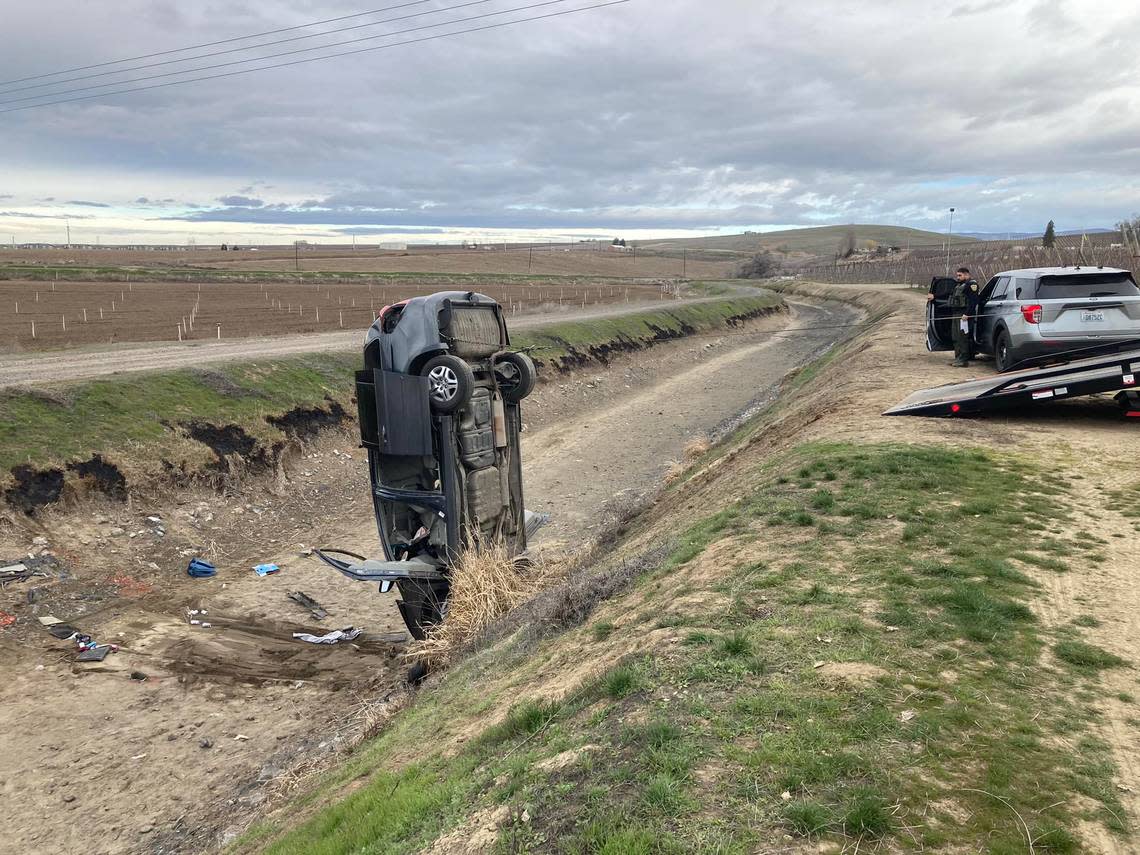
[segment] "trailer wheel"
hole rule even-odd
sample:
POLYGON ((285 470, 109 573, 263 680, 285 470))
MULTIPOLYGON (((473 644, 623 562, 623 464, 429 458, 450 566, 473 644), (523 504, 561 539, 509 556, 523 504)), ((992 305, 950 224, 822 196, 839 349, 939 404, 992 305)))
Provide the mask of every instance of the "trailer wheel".
POLYGON ((429 379, 429 398, 433 411, 440 413, 453 413, 467 403, 474 389, 475 379, 471 367, 463 360, 449 354, 443 354, 433 358, 426 363, 420 373, 429 379))
POLYGON ((1010 351, 1011 344, 1009 335, 1007 330, 1002 329, 999 333, 995 341, 994 348, 994 353, 995 365, 998 372, 1004 372, 1010 369, 1012 365, 1012 355, 1010 351))
POLYGON ((503 355, 495 362, 495 372, 504 400, 510 403, 517 403, 531 394, 536 383, 537 373, 533 362, 529 356, 523 353, 511 352, 503 355))

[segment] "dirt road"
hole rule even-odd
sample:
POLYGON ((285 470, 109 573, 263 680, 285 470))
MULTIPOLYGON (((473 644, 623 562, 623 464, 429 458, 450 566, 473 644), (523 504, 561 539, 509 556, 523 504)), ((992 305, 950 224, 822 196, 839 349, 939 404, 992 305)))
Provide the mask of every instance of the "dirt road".
MULTIPOLYGON (((0 558, 24 554, 34 533, 44 536, 66 570, 68 581, 43 581, 33 598, 21 582, 0 592, 0 611, 19 615, 0 643, 0 752, 7 772, 0 781, 5 831, 0 852, 58 851, 140 852, 203 851, 247 825, 272 787, 281 786, 359 737, 398 693, 403 668, 385 634, 401 628, 392 595, 349 581, 304 556, 306 547, 328 545, 374 554, 377 546, 363 462, 353 436, 334 433, 289 463, 287 483, 235 485, 225 496, 189 488, 151 506, 91 506, 48 517, 37 531, 0 528, 0 558), (73 665, 63 643, 51 640, 35 618, 50 614, 122 649, 95 666, 73 665), (364 627, 370 635, 351 645, 319 646, 293 641, 294 631, 325 632, 350 625, 364 627), (214 579, 189 579, 184 570, 189 555, 204 555, 221 568, 214 579), (301 589, 331 612, 318 624, 286 596, 301 589), (282 567, 277 574, 259 579, 249 567, 268 560, 282 567)), ((616 362, 613 367, 546 384, 527 402, 524 441, 529 506, 552 511, 557 521, 539 541, 553 548, 589 536, 599 510, 612 496, 651 488, 690 438, 713 433, 744 411, 771 399, 781 378, 847 332, 834 326, 856 318, 852 308, 794 303, 791 312, 722 334, 669 343, 616 362), (782 327, 831 327, 783 337, 782 327)))
MULTIPOLYGON (((341 332, 275 337, 262 337, 202 342, 121 345, 109 347, 88 347, 52 352, 0 356, 0 388, 82 380, 120 373, 176 369, 217 363, 276 358, 304 353, 358 350, 363 340, 365 330, 355 329, 341 332)), ((712 300, 717 297, 624 304, 615 307, 535 314, 512 317, 509 322, 512 329, 525 329, 553 322, 609 317, 672 306, 712 300)))

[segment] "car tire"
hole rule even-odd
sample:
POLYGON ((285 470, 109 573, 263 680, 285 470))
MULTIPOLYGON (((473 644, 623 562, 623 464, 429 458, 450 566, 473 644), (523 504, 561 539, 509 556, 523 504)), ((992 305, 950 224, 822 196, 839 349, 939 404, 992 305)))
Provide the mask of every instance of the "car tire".
POLYGON ((525 353, 511 352, 503 355, 495 363, 496 378, 504 400, 511 403, 517 403, 531 394, 536 383, 537 373, 533 361, 525 353))
POLYGON ((996 369, 999 373, 1008 371, 1014 364, 1010 338, 1007 330, 1003 329, 998 334, 995 340, 993 351, 996 369))
POLYGON ((475 386, 475 379, 471 367, 463 360, 449 354, 443 354, 430 359, 423 367, 420 373, 429 379, 429 401, 433 411, 444 414, 454 413, 467 403, 471 396, 475 386))

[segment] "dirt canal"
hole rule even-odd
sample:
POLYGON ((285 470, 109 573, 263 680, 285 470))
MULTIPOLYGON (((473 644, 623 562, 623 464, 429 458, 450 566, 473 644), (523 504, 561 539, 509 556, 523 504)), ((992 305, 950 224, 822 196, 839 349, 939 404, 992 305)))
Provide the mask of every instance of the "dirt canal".
MULTIPOLYGON (((0 757, 0 852, 95 851, 102 853, 204 851, 224 842, 256 820, 260 805, 356 742, 403 701, 402 630, 392 597, 328 571, 305 553, 322 544, 372 554, 377 546, 363 461, 353 435, 335 429, 309 445, 282 481, 236 481, 224 494, 186 489, 148 504, 92 504, 48 514, 39 529, 0 528, 0 560, 40 553, 43 574, 0 586, 0 613, 20 616, 0 633, 0 757), (120 649, 101 662, 75 664, 70 645, 49 635, 39 618, 55 618, 120 649), (362 636, 330 646, 294 640, 293 632, 321 634, 351 626, 363 629, 362 636), (197 554, 219 567, 213 578, 189 579, 184 567, 197 554), (301 590, 329 613, 322 620, 289 596, 301 590), (278 564, 280 572, 260 578, 250 568, 265 561, 278 564)), ((528 505, 555 517, 539 542, 553 551, 596 535, 607 508, 654 489, 688 443, 728 430, 740 415, 771 403, 787 373, 821 355, 860 319, 854 309, 796 302, 788 313, 752 322, 730 331, 673 342, 615 360, 608 369, 558 377, 542 385, 525 407, 524 459, 528 505)))

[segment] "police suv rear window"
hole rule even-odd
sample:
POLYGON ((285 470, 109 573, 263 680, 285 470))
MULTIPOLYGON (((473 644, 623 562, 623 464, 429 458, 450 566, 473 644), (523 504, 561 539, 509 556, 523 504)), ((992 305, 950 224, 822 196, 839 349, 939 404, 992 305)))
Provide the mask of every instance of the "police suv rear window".
POLYGON ((1087 298, 1092 297, 1129 297, 1140 296, 1140 290, 1130 275, 1122 273, 1105 273, 1103 274, 1081 274, 1045 276, 1039 280, 1037 290, 1037 299, 1087 298))

